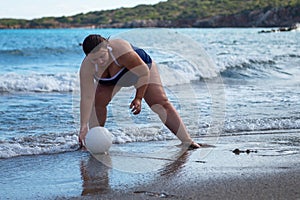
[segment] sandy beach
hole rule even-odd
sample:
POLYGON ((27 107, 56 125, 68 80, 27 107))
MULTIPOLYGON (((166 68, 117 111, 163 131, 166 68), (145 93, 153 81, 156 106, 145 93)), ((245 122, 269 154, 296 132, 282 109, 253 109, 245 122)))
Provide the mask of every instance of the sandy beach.
MULTIPOLYGON (((111 148, 109 155, 92 156, 87 151, 79 151, 60 154, 22 157, 0 160, 1 177, 6 177, 1 180, 1 199, 296 199, 300 199, 300 172, 299 155, 300 149, 299 134, 296 130, 285 133, 267 133, 256 135, 228 136, 219 138, 214 147, 182 152, 176 145, 179 141, 162 141, 142 143, 131 143, 115 145, 111 148), (233 149, 240 149, 240 154, 233 153, 233 149)), ((198 138, 197 141, 209 142, 210 138, 198 138)))
POLYGON ((272 135, 233 137, 220 138, 219 142, 216 145, 206 156, 199 160, 202 149, 195 151, 190 151, 183 154, 175 161, 170 163, 166 162, 166 166, 159 170, 146 175, 137 182, 133 187, 116 191, 111 190, 104 194, 92 194, 75 199, 156 199, 164 198, 169 199, 300 199, 300 189, 299 139, 291 139, 298 136, 296 132, 289 140, 294 140, 294 144, 290 143, 284 148, 280 147, 276 147, 276 144, 283 143, 287 140, 286 136, 280 134, 272 135), (250 153, 243 152, 238 155, 230 151, 235 147, 241 150, 250 150, 250 153), (263 145, 265 141, 269 141, 271 145, 263 145))

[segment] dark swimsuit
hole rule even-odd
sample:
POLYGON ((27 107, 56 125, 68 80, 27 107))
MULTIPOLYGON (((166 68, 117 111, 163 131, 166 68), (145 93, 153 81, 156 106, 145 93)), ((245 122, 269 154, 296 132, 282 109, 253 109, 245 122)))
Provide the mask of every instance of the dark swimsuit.
MULTIPOLYGON (((98 83, 102 85, 106 85, 110 86, 112 85, 116 85, 124 87, 128 87, 133 85, 136 84, 139 78, 137 75, 130 71, 125 67, 122 67, 120 71, 112 77, 108 78, 99 78, 95 76, 95 78, 98 82, 98 83)), ((151 69, 152 61, 151 57, 142 49, 132 46, 132 47, 134 50, 147 65, 148 65, 149 69, 151 69)), ((108 52, 109 50, 110 55, 116 64, 121 67, 122 66, 118 63, 116 59, 112 53, 112 48, 110 47, 108 47, 108 52)), ((98 67, 96 64, 96 72, 98 67)))

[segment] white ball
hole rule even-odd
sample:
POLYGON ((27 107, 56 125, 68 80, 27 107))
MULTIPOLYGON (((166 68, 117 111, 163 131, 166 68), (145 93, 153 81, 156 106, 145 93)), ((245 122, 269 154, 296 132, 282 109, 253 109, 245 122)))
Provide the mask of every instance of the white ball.
POLYGON ((86 136, 85 141, 85 145, 86 147, 91 153, 95 154, 99 154, 107 152, 110 148, 112 144, 112 136, 110 132, 106 128, 98 126, 99 127, 94 127, 89 130, 86 136))

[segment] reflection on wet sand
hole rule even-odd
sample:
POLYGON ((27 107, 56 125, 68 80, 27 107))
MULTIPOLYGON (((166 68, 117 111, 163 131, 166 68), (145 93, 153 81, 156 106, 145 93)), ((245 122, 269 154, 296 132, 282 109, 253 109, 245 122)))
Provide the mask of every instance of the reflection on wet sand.
MULTIPOLYGON (((110 168, 101 162, 99 161, 91 155, 89 159, 86 161, 81 160, 80 166, 82 181, 83 181, 82 188, 82 196, 90 195, 94 195, 107 193, 110 189, 109 182, 109 172, 110 168)), ((102 155, 106 161, 107 162, 109 162, 111 156, 107 155, 102 155)))
POLYGON ((165 167, 160 170, 160 174, 161 176, 165 176, 173 174, 178 173, 178 171, 184 167, 184 165, 188 160, 190 153, 191 152, 187 151, 186 152, 178 154, 178 157, 172 162, 167 163, 165 167))
MULTIPOLYGON (((134 181, 132 186, 138 188, 142 180, 146 185, 157 180, 173 176, 181 172, 187 162, 194 151, 188 151, 187 148, 178 148, 170 149, 166 147, 168 151, 153 154, 144 152, 139 154, 130 154, 123 152, 112 152, 108 155, 100 154, 102 155, 90 155, 89 159, 81 161, 80 169, 83 182, 82 187, 82 196, 96 196, 111 193, 115 186, 115 182, 118 182, 118 186, 123 187, 120 185, 120 180, 128 181, 128 174, 134 181), (132 169, 128 169, 130 165, 132 169)), ((138 194, 146 192, 148 195, 154 195, 148 191, 140 190, 135 190, 134 193, 138 194)), ((202 161, 191 161, 194 162, 204 162, 202 161)))
MULTIPOLYGON (((175 154, 173 156, 173 161, 171 162, 166 163, 166 164, 162 169, 161 167, 160 174, 162 176, 166 176, 173 175, 179 173, 181 169, 183 169, 185 165, 189 160, 189 159, 194 151, 189 151, 193 149, 189 149, 187 152, 186 148, 183 148, 175 154)), ((202 151, 204 147, 205 148, 212 148, 216 146, 204 144, 200 149, 196 149, 196 151, 202 151)), ((199 160, 194 160, 191 162, 201 163, 205 163, 205 161, 199 160)))

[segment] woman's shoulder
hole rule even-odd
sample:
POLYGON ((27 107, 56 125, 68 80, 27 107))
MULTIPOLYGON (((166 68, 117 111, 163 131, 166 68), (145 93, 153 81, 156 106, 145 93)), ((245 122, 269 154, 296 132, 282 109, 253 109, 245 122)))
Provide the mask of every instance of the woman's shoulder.
POLYGON ((109 39, 109 44, 120 44, 118 45, 123 44, 129 43, 128 42, 128 41, 124 39, 120 38, 112 38, 114 39, 109 39))
POLYGON ((81 68, 85 68, 92 65, 93 64, 89 61, 88 60, 86 57, 82 60, 81 67, 81 68))
POLYGON ((122 50, 123 49, 127 49, 125 50, 131 49, 131 46, 129 42, 123 39, 122 39, 116 38, 118 39, 113 39, 109 40, 109 45, 113 48, 122 50))
POLYGON ((80 68, 80 72, 88 73, 93 74, 92 68, 93 69, 94 69, 94 65, 85 58, 84 58, 81 64, 80 68))
POLYGON ((133 51, 131 44, 127 41, 122 39, 114 39, 109 41, 109 44, 112 49, 113 53, 116 58, 120 58, 120 57, 128 54, 128 53, 133 51))

